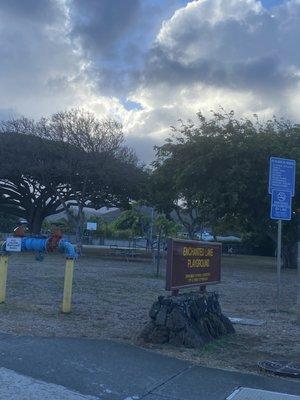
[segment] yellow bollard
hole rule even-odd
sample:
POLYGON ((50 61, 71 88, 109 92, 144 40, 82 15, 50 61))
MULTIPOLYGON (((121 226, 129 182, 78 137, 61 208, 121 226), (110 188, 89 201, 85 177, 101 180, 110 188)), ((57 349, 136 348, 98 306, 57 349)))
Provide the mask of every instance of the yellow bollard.
POLYGON ((72 290, 73 278, 74 263, 74 259, 68 258, 67 257, 66 262, 65 272, 64 287, 62 310, 63 313, 70 313, 71 309, 72 290))
POLYGON ((8 263, 8 257, 9 256, 1 254, 3 255, 0 255, 0 303, 4 303, 5 302, 6 292, 7 271, 8 263))

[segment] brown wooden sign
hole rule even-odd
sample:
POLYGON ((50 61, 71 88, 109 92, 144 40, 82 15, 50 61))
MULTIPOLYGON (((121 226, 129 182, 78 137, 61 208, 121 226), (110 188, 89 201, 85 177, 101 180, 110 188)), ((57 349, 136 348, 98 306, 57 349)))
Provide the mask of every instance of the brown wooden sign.
POLYGON ((203 242, 190 240, 168 239, 167 256, 166 287, 166 290, 174 290, 185 287, 196 286, 219 283, 221 279, 221 260, 222 246, 220 243, 210 242, 203 242))

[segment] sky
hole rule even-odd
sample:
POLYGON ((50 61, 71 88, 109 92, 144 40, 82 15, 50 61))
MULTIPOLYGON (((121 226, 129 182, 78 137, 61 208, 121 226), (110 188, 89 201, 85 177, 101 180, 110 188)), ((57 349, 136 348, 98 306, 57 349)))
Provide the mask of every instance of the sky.
POLYGON ((179 119, 194 119, 200 109, 206 115, 220 107, 235 111, 238 116, 250 116, 256 113, 263 121, 275 115, 299 122, 300 98, 300 0, 83 0, 0 0, 0 120, 22 115, 36 118, 74 107, 81 107, 95 113, 98 118, 114 118, 122 122, 127 142, 146 163, 153 157, 153 145, 162 143, 179 119))

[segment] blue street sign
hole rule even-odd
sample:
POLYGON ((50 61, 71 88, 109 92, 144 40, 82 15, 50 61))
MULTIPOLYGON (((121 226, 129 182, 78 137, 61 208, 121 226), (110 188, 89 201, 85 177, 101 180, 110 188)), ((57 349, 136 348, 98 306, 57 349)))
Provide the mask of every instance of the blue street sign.
POLYGON ((290 191, 273 190, 271 200, 271 219, 282 220, 291 220, 291 202, 292 196, 290 191))
POLYGON ((293 197, 295 193, 295 180, 296 164, 295 160, 279 158, 275 157, 270 157, 269 182, 269 194, 272 194, 272 190, 288 191, 290 192, 293 197))

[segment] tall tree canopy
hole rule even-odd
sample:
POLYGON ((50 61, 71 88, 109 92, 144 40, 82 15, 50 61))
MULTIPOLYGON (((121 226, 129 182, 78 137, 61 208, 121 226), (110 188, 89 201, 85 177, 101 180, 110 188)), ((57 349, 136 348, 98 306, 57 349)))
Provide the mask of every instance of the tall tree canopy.
POLYGON ((58 167, 60 155, 62 156, 61 148, 56 144, 31 135, 16 134, 6 134, 0 133, 0 209, 7 214, 17 216, 28 221, 30 231, 36 234, 40 232, 42 221, 48 216, 61 212, 63 208, 54 188, 61 182, 62 177, 58 167))
MULTIPOLYGON (((191 237, 202 226, 216 227, 221 221, 235 221, 240 231, 249 232, 265 231, 270 237, 275 238, 276 224, 269 218, 270 197, 268 193, 268 180, 269 160, 270 156, 282 157, 296 159, 298 163, 298 174, 300 166, 300 126, 286 121, 274 119, 263 124, 257 119, 236 119, 233 112, 228 114, 222 112, 213 114, 212 118, 206 118, 199 112, 197 123, 183 123, 178 127, 172 128, 172 134, 165 144, 157 148, 157 157, 154 164, 153 181, 153 191, 154 201, 159 209, 168 213, 172 210, 176 211, 179 217, 186 226, 191 237)), ((296 196, 294 200, 294 205, 300 200, 300 183, 299 178, 296 183, 296 196)), ((293 222, 285 224, 287 235, 292 236, 293 222)))
MULTIPOLYGON (((136 157, 132 151, 123 145, 123 135, 121 127, 117 122, 109 120, 105 121, 98 121, 94 115, 85 111, 76 109, 70 111, 62 112, 36 122, 25 118, 3 122, 0 127, 1 137, 10 149, 11 156, 9 161, 4 159, 0 177, 2 181, 2 191, 5 183, 15 185, 15 190, 10 190, 10 206, 16 210, 16 206, 21 198, 29 200, 29 189, 36 204, 42 191, 46 200, 42 204, 44 218, 47 205, 50 211, 57 212, 64 210, 77 233, 78 243, 81 239, 84 220, 83 207, 124 206, 141 195, 145 174, 136 157), (24 181, 29 182, 26 194, 23 190, 24 181), (56 207, 54 211, 49 207, 52 200, 56 207), (14 168, 13 158, 17 160, 18 168, 14 168)), ((8 196, 3 193, 2 200, 4 206, 8 206, 8 196)), ((29 216, 29 204, 23 204, 28 212, 29 216)), ((3 152, 7 151, 3 145, 3 152)))

